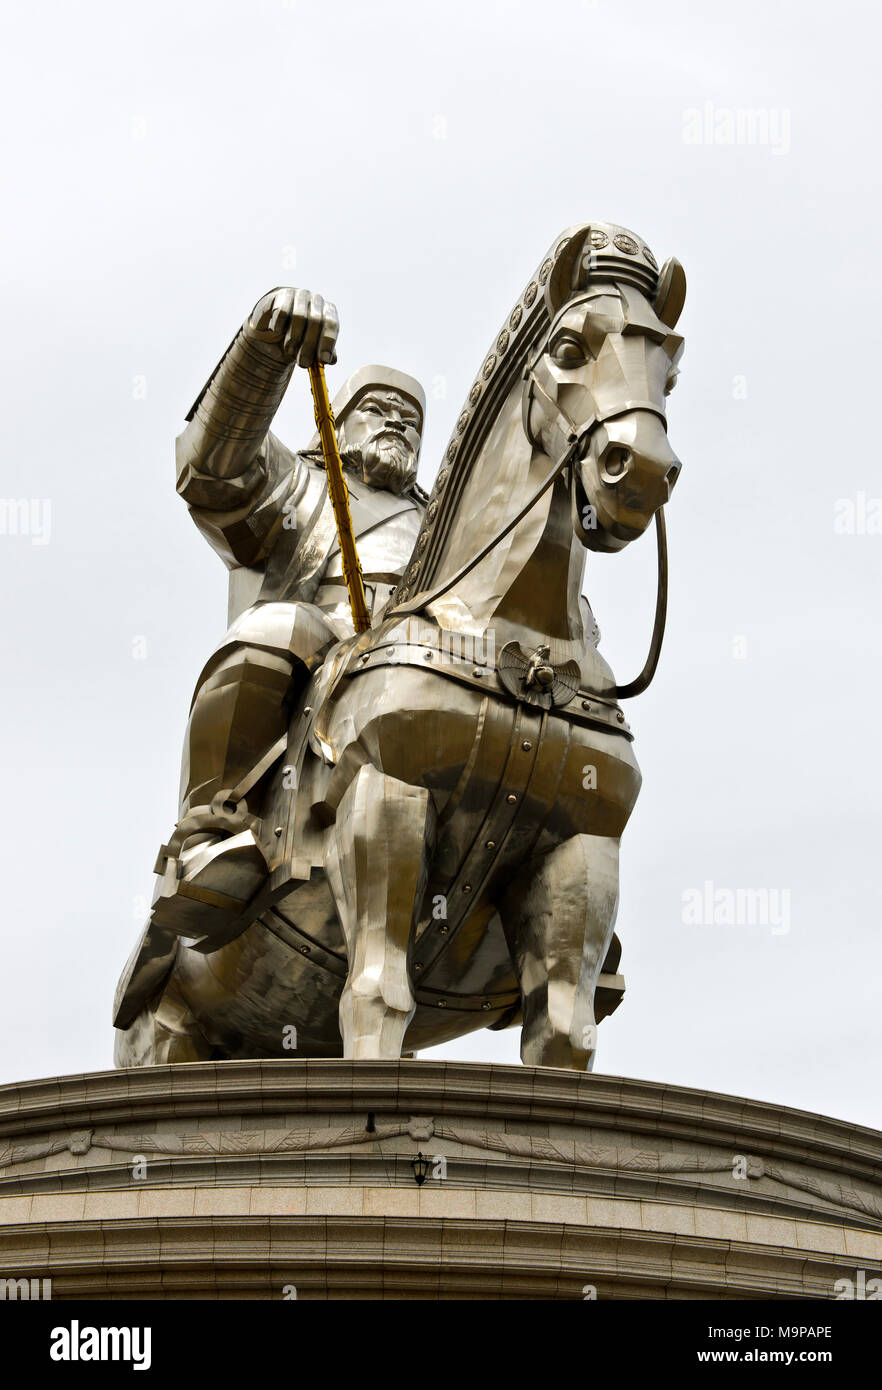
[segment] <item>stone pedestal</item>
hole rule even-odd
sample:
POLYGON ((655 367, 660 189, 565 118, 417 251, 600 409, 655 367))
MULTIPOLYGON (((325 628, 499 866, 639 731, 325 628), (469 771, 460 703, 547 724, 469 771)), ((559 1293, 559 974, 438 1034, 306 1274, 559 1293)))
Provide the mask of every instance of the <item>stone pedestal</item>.
POLYGON ((847 1279, 859 1290, 882 1275, 882 1134, 829 1118, 725 1095, 600 1075, 466 1063, 271 1061, 179 1065, 55 1078, 0 1088, 0 1279, 52 1279, 52 1298, 297 1298, 640 1299, 834 1298, 847 1279), (430 1159, 426 1181, 418 1188, 410 1164, 419 1149, 430 1159))

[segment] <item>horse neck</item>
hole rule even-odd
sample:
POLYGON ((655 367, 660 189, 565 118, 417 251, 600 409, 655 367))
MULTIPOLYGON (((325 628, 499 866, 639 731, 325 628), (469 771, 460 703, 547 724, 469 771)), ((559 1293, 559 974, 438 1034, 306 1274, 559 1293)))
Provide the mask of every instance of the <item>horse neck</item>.
MULTIPOLYGON (((583 645, 583 627, 579 600, 585 554, 573 531, 566 478, 561 476, 499 544, 429 609, 442 626, 479 634, 494 630, 497 646, 514 638, 527 647, 551 640, 561 659, 578 653, 583 645)), ((432 581, 433 589, 454 574, 487 544, 530 499, 554 465, 545 454, 533 448, 524 434, 521 419, 521 385, 518 381, 502 407, 473 466, 448 521, 447 536, 432 581)))

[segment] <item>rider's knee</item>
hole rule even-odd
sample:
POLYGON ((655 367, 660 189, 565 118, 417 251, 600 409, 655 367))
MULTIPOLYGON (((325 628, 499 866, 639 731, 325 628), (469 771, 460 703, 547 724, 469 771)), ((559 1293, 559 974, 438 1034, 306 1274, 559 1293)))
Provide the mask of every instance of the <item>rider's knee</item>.
POLYGON ((274 602, 255 605, 237 618, 203 670, 197 683, 197 692, 247 680, 251 684, 274 686, 281 682, 289 682, 299 668, 306 675, 318 665, 331 645, 339 639, 322 611, 310 604, 274 602))
POLYGON ((197 695, 228 686, 240 686, 244 685, 265 687, 272 690, 287 690, 297 666, 296 660, 286 651, 274 651, 246 644, 230 644, 219 649, 203 672, 197 685, 197 695))
POLYGON ((339 637, 326 615, 312 603, 265 602, 253 606, 238 617, 227 634, 227 640, 287 653, 312 669, 320 662, 328 649, 339 637))

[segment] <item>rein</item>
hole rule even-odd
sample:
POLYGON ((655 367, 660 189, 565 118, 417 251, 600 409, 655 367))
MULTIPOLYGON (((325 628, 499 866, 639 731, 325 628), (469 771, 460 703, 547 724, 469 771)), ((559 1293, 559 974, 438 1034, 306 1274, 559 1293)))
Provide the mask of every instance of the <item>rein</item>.
POLYGON ((639 675, 629 683, 613 687, 612 694, 619 699, 632 697, 644 692, 650 684, 658 667, 664 636, 666 621, 668 586, 668 555, 664 509, 661 505, 655 512, 657 551, 657 593, 653 629, 647 658, 639 675))
POLYGON ((389 610, 383 617, 411 614, 425 607, 447 592, 469 573, 520 523, 571 461, 580 440, 575 437, 533 495, 509 523, 486 545, 448 580, 430 591, 423 591, 410 600, 389 610))
MULTIPOLYGON (((548 394, 537 380, 532 366, 528 366, 523 375, 531 383, 525 395, 524 412, 525 433, 532 444, 536 444, 529 429, 529 403, 534 389, 538 389, 566 423, 566 446, 560 458, 525 505, 483 548, 445 582, 428 591, 423 591, 407 602, 398 604, 384 614, 384 618, 409 615, 425 608, 449 591, 476 567, 524 518, 570 464, 591 431, 602 420, 593 418, 578 429, 563 409, 548 394)), ((665 631, 668 587, 668 552, 663 507, 659 507, 655 513, 657 548, 657 593, 653 629, 648 653, 642 669, 635 679, 623 685, 615 685, 606 695, 619 699, 632 697, 646 691, 657 670, 665 631)), ((619 415, 637 404, 644 408, 651 403, 629 403, 614 413, 619 415)), ((654 413, 661 414, 653 406, 654 413)))

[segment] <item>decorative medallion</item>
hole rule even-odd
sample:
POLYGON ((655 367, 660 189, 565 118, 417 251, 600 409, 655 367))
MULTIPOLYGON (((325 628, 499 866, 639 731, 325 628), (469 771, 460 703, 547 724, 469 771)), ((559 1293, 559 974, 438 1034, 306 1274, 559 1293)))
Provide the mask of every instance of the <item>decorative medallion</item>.
POLYGON ((469 399, 472 405, 476 404, 480 396, 482 390, 482 386, 481 382, 475 382, 470 391, 469 395, 469 399))
POLYGON ((590 231, 590 245, 594 250, 598 250, 602 249, 608 245, 609 239, 606 233, 598 229, 595 229, 590 231))
POLYGON ((456 428, 457 429, 457 433, 461 435, 467 426, 470 416, 469 411, 463 411, 458 420, 456 428))
POLYGON ((438 499, 434 499, 430 503, 427 509, 425 519, 427 524, 431 525, 437 514, 439 507, 438 499))
POLYGON ((510 336, 507 330, 503 329, 498 336, 496 343, 496 347, 499 354, 504 354, 509 346, 510 336))
POLYGON ((652 252, 648 247, 644 246, 643 251, 644 257, 653 268, 657 271, 658 269, 658 264, 652 252))
POLYGON ((509 325, 512 331, 516 331, 523 317, 523 310, 520 304, 515 307, 510 316, 509 325))
POLYGON ((553 260, 549 258, 544 261, 540 269, 538 277, 540 284, 544 285, 546 282, 550 274, 553 267, 553 260))
MULTIPOLYGON (((443 467, 439 472, 436 478, 434 487, 436 492, 442 491, 445 485, 449 475, 449 468, 443 467)), ((447 452, 448 458, 452 457, 451 452, 452 445, 447 452)), ((453 451, 455 454, 455 447, 453 451)))
POLYGON ((639 248, 636 242, 629 236, 625 234, 617 234, 614 239, 614 246, 625 254, 632 255, 636 254, 639 248))
POLYGON ((482 375, 485 380, 489 379, 493 372, 497 362, 497 356, 492 352, 485 361, 482 371, 482 375))
POLYGON ((531 306, 536 298, 538 287, 537 283, 534 281, 529 284, 523 296, 524 303, 527 307, 531 306))
POLYGON ((421 565, 421 561, 415 561, 408 569, 405 577, 408 584, 412 584, 416 579, 419 573, 421 565))
POLYGON ((423 530, 418 538, 417 544, 417 548, 420 552, 424 551, 428 543, 430 536, 428 530, 423 530))

